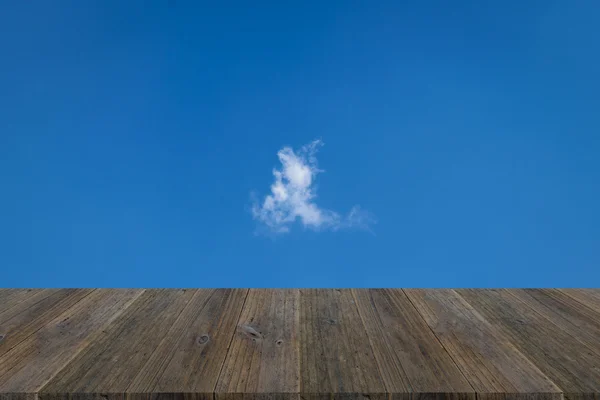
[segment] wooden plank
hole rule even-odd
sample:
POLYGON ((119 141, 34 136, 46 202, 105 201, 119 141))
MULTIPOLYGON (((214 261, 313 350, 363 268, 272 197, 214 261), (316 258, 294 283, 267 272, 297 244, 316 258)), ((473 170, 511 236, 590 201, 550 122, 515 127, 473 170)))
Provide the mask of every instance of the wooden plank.
POLYGON ((332 399, 411 400, 417 397, 432 399, 476 399, 528 398, 557 400, 563 394, 569 400, 600 399, 600 290, 543 289, 511 290, 283 289, 116 290, 88 289, 0 289, 0 337, 0 394, 0 400, 149 400, 285 400, 332 399))
POLYGON ((478 398, 490 398, 503 397, 509 393, 511 398, 529 396, 540 398, 561 399, 560 389, 518 350, 505 336, 500 333, 479 313, 454 291, 449 289, 431 290, 409 289, 404 291, 477 392, 478 398))
POLYGON ((194 394, 196 398, 213 399, 213 392, 247 294, 248 289, 219 289, 217 290, 199 290, 152 356, 139 372, 127 389, 127 393, 187 393, 194 394))
POLYGON ((600 313, 600 289, 560 289, 560 291, 566 294, 585 306, 595 311, 596 312, 600 313))
POLYGON ((0 393, 0 400, 38 400, 36 394, 34 393, 0 393))
POLYGON ((62 313, 0 358, 0 392, 7 393, 35 393, 44 385, 66 364, 70 361, 98 335, 103 327, 119 316, 121 312, 139 296, 142 290, 94 290, 93 292, 62 313))
POLYGON ((44 290, 42 289, 0 289, 0 314, 15 306, 24 301, 28 298, 44 290))
POLYGON ((298 342, 299 326, 299 290, 295 289, 284 290, 252 289, 248 295, 234 337, 215 390, 217 399, 227 399, 258 398, 297 399, 300 391, 299 350, 298 342))
POLYGON ((300 390, 302 399, 330 399, 356 399, 367 396, 373 399, 387 399, 385 387, 366 332, 350 290, 346 289, 302 289, 300 293, 300 390))
POLYGON ((513 344, 532 361, 567 394, 598 393, 600 389, 600 369, 598 369, 598 360, 588 348, 514 296, 507 290, 465 290, 459 290, 460 295, 499 330, 510 339, 513 344))
MULTIPOLYGON (((4 311, 0 311, 0 324, 5 322, 22 313, 30 307, 35 304, 47 297, 58 291, 60 289, 42 289, 38 290, 32 291, 30 295, 25 299, 14 304, 4 309, 4 311)), ((2 296, 2 292, 0 292, 0 304, 6 307, 6 302, 3 301, 2 296)))
POLYGON ((43 290, 37 291, 32 295, 23 300, 13 307, 0 314, 0 347, 0 357, 8 352, 24 340, 94 291, 91 289, 57 289, 55 290, 43 290))
POLYGON ((422 317, 401 289, 354 289, 353 293, 369 337, 387 389, 393 396, 401 397, 409 393, 435 393, 446 398, 468 398, 475 399, 475 391, 438 340, 422 317))
POLYGON ((45 393, 60 393, 64 394, 81 392, 92 393, 114 392, 123 393, 132 380, 150 357, 161 341, 166 335, 194 294, 195 290, 148 289, 111 324, 103 329, 102 334, 95 339, 93 343, 81 352, 46 385, 41 390, 41 397, 45 393))
POLYGON ((561 291, 553 289, 514 289, 508 291, 514 296, 531 308, 592 350, 596 355, 600 356, 600 314, 586 307, 582 307, 581 303, 561 291))
POLYGON ((10 301, 12 297, 21 293, 25 293, 35 291, 40 291, 44 289, 30 289, 24 288, 26 289, 4 288, 0 288, 0 304, 4 304, 10 301))

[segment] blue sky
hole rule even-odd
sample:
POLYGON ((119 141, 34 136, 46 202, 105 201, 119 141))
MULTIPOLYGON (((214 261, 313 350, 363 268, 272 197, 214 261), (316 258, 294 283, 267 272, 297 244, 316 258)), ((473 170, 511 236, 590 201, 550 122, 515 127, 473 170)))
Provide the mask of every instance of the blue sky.
POLYGON ((133 1, 4 2, 0 7, 0 266, 0 287, 600 287, 600 29, 600 3, 593 1, 518 1, 294 2, 235 2, 227 4, 179 0, 142 2, 133 1), (287 195, 265 209, 265 200, 279 180, 287 195), (313 152, 301 150, 318 140, 313 152), (287 155, 287 165, 277 155, 287 155))

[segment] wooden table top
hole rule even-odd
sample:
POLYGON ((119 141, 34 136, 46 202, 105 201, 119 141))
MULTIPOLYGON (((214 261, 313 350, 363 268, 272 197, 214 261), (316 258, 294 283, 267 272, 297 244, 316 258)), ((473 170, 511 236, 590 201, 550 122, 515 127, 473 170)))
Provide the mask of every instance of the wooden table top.
POLYGON ((0 289, 0 396, 4 399, 122 399, 126 398, 207 399, 383 400, 418 397, 467 399, 496 398, 600 399, 600 289, 481 290, 477 289, 154 289, 0 289))

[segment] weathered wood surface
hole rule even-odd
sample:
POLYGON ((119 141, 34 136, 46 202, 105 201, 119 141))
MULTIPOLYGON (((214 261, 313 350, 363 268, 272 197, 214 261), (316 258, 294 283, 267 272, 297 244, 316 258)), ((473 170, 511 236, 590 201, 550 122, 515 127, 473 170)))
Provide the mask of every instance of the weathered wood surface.
POLYGON ((600 399, 600 289, 405 289, 0 289, 0 396, 1 400, 103 399, 309 400, 342 399, 346 400, 477 399, 600 399))

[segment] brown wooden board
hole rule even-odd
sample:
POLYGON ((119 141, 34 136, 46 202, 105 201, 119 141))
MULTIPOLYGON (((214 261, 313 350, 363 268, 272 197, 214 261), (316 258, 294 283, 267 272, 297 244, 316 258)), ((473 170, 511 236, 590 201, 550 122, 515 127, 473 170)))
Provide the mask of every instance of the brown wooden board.
POLYGON ((300 390, 298 337, 299 331, 299 290, 295 289, 281 290, 251 289, 248 295, 215 390, 218 399, 259 398, 272 398, 274 394, 278 398, 297 398, 300 390))
POLYGON ((579 303, 595 311, 596 312, 600 313, 600 289, 561 289, 560 291, 566 294, 575 300, 579 303))
POLYGON ((304 398, 358 398, 365 397, 385 399, 387 392, 368 336, 350 289, 302 289, 300 293, 300 392, 304 398))
POLYGON ((54 290, 43 290, 31 292, 31 296, 24 299, 17 304, 3 312, 0 316, 0 356, 2 356, 66 310, 94 291, 90 289, 56 289, 54 290))
POLYGON ((15 347, 0 357, 0 392, 7 393, 19 393, 38 392, 45 384, 74 358, 80 352, 101 335, 102 329, 115 319, 143 292, 139 290, 115 290, 96 290, 65 310, 15 347))
POLYGON ((414 306, 401 289, 354 289, 353 293, 361 316, 367 331, 387 390, 394 396, 402 397, 410 393, 425 393, 434 392, 447 397, 456 397, 475 398, 475 391, 414 306))
POLYGON ((501 400, 505 399, 558 400, 600 400, 600 290, 584 289, 259 289, 0 289, 0 400, 426 400, 501 400))
POLYGON ((50 381, 41 392, 66 393, 90 392, 94 393, 115 392, 125 392, 131 381, 143 366, 166 335, 194 294, 194 290, 148 289, 141 295, 116 319, 101 331, 96 340, 59 372, 50 381))
POLYGON ((600 367, 599 360, 592 350, 559 327, 560 323, 551 321, 506 289, 495 290, 479 290, 465 289, 458 292, 474 308, 490 322, 495 329, 507 337, 511 342, 567 395, 586 395, 600 392, 600 367))
POLYGON ((202 398, 212 398, 214 389, 228 351, 248 290, 244 289, 199 289, 195 296, 169 331, 152 356, 140 371, 127 389, 127 393, 193 393, 202 398))
POLYGON ((534 396, 538 398, 560 399, 560 389, 538 368, 510 342, 506 336, 499 332, 478 312, 453 290, 430 290, 410 289, 405 291, 415 306, 477 392, 479 397, 495 397, 499 394, 509 394, 513 397, 534 396))
POLYGON ((0 315, 6 311, 11 308, 16 306, 20 303, 37 294, 44 291, 43 289, 0 289, 0 315))
POLYGON ((525 303, 529 307, 561 329, 573 337, 600 356, 600 316, 595 312, 573 300, 573 298, 558 290, 548 289, 538 289, 516 290, 508 290, 514 296, 525 303))

